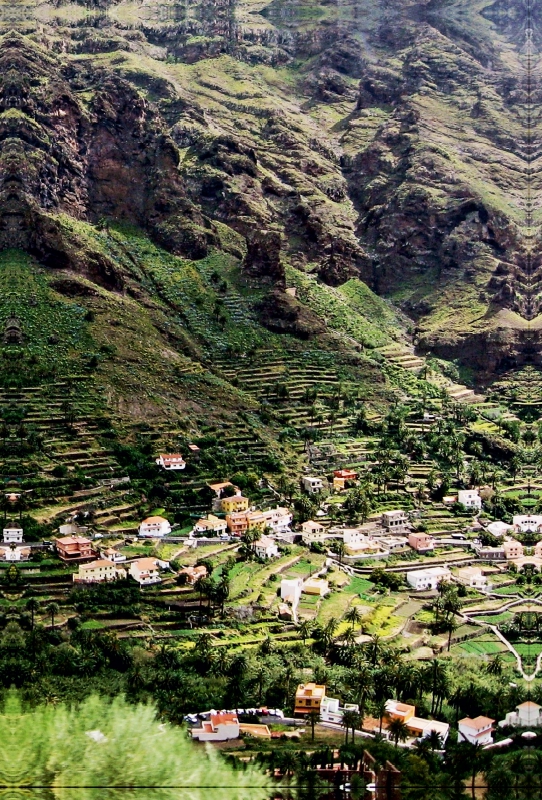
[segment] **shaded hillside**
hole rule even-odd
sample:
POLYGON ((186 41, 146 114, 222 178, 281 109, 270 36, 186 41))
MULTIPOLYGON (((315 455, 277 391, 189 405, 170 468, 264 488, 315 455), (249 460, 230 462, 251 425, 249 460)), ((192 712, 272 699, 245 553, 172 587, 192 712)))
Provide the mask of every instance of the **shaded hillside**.
MULTIPOLYGON (((275 348, 282 352, 324 351, 352 369, 351 379, 383 387, 373 398, 381 403, 390 384, 380 360, 368 352, 398 342, 463 363, 484 380, 529 360, 538 362, 536 218, 527 201, 533 184, 529 169, 537 130, 529 110, 539 88, 528 67, 536 54, 537 36, 525 42, 524 18, 504 4, 362 0, 342 5, 274 2, 267 5, 218 3, 160 7, 124 3, 39 5, 23 20, 8 23, 1 47, 0 245, 28 253, 52 290, 82 310, 87 361, 106 384, 112 404, 137 417, 177 409, 189 428, 199 417, 244 403, 219 362, 275 348), (396 302, 383 325, 372 322, 376 299, 371 290, 396 302), (360 278, 369 289, 348 290, 360 278)), ((48 353, 48 369, 63 371, 55 353, 48 353)), ((5 303, 5 317, 16 312, 5 303)))

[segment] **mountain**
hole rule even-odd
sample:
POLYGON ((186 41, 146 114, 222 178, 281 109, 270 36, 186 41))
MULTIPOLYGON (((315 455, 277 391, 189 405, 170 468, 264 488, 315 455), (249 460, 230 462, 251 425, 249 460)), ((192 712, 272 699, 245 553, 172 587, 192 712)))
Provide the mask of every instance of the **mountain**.
POLYGON ((311 389, 321 392, 332 412, 320 425, 350 430, 351 415, 343 394, 379 414, 398 393, 414 397, 446 386, 458 396, 469 395, 462 382, 485 387, 512 370, 540 362, 538 173, 539 11, 508 0, 428 0, 357 0, 353 2, 223 2, 156 5, 101 1, 93 3, 62 2, 25 6, 2 4, 0 151, 0 325, 4 327, 2 384, 7 405, 25 388, 35 397, 59 382, 99 415, 109 415, 123 435, 147 424, 163 444, 228 430, 234 460, 295 467, 304 456, 283 431, 316 426, 309 409, 311 389))

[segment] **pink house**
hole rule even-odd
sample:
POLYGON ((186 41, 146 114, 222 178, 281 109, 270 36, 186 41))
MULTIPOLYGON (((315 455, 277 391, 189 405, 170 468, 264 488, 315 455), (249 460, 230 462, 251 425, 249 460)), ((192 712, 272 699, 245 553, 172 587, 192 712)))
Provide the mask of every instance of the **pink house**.
POLYGON ((420 553, 428 552, 434 550, 434 539, 426 533, 417 533, 411 532, 408 537, 408 543, 413 549, 420 553))
POLYGON ((513 539, 505 540, 502 546, 507 560, 522 557, 524 549, 521 543, 513 539))

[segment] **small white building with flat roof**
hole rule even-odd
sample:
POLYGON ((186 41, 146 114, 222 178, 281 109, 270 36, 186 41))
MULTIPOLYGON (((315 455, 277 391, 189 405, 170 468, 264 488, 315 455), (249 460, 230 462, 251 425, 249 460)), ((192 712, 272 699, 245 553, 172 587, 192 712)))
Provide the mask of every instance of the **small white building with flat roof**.
POLYGON ((304 476, 302 479, 302 484, 305 491, 310 494, 315 494, 323 491, 324 487, 324 483, 322 478, 311 476, 304 476))
POLYGON ((459 490, 457 496, 457 502, 469 509, 479 511, 482 507, 482 501, 478 489, 473 489, 471 490, 459 490))
POLYGON ((542 529, 542 515, 513 515, 513 527, 516 532, 524 533, 529 532, 540 532, 542 529))
POLYGON ((517 706, 515 710, 507 713, 504 720, 499 721, 499 727, 509 726, 531 728, 536 727, 542 727, 542 706, 532 701, 525 701, 517 706))
POLYGON ((441 581, 449 581, 451 578, 451 571, 446 567, 433 567, 429 568, 407 572, 406 577, 408 584, 417 591, 431 590, 435 590, 441 581))

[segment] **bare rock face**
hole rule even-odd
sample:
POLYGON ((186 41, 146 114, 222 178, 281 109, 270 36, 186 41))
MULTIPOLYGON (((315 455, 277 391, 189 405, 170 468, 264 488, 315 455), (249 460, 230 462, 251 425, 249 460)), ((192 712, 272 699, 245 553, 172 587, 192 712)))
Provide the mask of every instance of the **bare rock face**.
POLYGON ((325 333, 326 327, 318 316, 302 305, 294 298, 288 294, 275 289, 268 294, 258 305, 259 317, 261 322, 272 331, 279 333, 288 333, 300 339, 309 339, 319 334, 325 333))
POLYGON ((126 281, 109 253, 89 244, 77 226, 83 221, 102 226, 121 221, 137 226, 168 251, 195 260, 219 251, 238 260, 248 284, 265 286, 268 297, 259 310, 266 325, 308 336, 319 327, 306 310, 284 295, 286 265, 306 271, 333 287, 359 276, 377 293, 391 297, 414 322, 422 347, 479 366, 474 352, 486 346, 492 371, 535 358, 522 330, 542 312, 542 259, 534 202, 542 187, 535 165, 542 149, 539 118, 533 113, 542 95, 539 79, 526 68, 540 44, 539 8, 525 0, 499 0, 485 5, 435 1, 375 0, 339 6, 329 0, 302 7, 273 0, 259 15, 242 0, 201 0, 161 21, 134 10, 134 24, 124 25, 112 2, 99 1, 100 13, 92 25, 74 16, 26 19, 17 33, 6 28, 0 44, 0 248, 19 247, 34 253, 46 266, 70 269, 109 289, 126 291, 126 281))
POLYGON ((243 264, 245 271, 261 278, 279 288, 285 288, 284 270, 280 260, 281 244, 281 234, 277 231, 263 231, 251 230, 247 236, 247 252, 243 264))
POLYGON ((0 247, 26 247, 49 263, 82 269, 108 285, 116 285, 106 258, 96 253, 91 259, 80 259, 69 245, 70 237, 56 218, 61 213, 80 220, 97 221, 102 217, 134 223, 146 229, 173 252, 195 258, 203 257, 214 240, 210 224, 206 228, 203 216, 187 198, 179 170, 178 151, 156 113, 131 85, 114 75, 105 76, 83 67, 66 69, 63 64, 21 36, 13 35, 5 38, 0 51, 0 110, 0 247), (78 93, 83 85, 92 98, 86 105, 82 102, 78 93))

